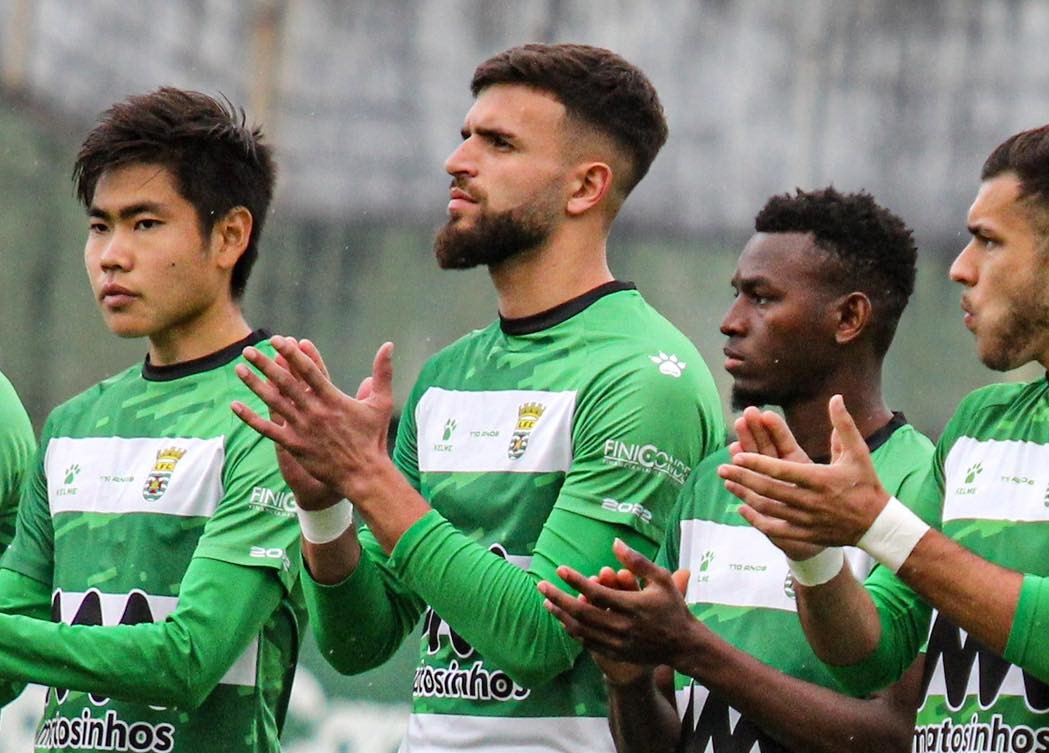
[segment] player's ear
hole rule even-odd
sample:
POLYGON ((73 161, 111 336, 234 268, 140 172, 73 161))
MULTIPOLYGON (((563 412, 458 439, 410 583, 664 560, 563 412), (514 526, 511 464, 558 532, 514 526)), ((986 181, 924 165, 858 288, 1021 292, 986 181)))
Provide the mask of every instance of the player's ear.
POLYGON ((566 213, 570 216, 578 216, 590 210, 601 203, 612 188, 613 172, 611 167, 603 162, 591 162, 580 164, 573 174, 570 186, 570 193, 566 207, 566 213))
POLYGON ((241 205, 229 210, 224 217, 215 222, 212 232, 212 241, 213 247, 216 251, 216 260, 222 269, 232 269, 245 251, 249 242, 253 225, 253 218, 250 211, 241 205))
POLYGON ((866 294, 856 291, 840 297, 835 303, 837 320, 835 336, 838 343, 843 344, 854 342, 869 325, 873 309, 871 302, 866 294))

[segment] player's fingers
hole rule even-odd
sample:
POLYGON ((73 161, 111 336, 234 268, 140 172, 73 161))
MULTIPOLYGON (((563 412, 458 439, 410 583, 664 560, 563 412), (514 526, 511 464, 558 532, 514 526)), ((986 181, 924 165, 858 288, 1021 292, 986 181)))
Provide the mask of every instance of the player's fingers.
POLYGON ((626 591, 636 591, 640 590, 640 585, 635 575, 627 569, 621 569, 615 572, 618 589, 626 591))
POLYGON ((625 611, 629 609, 628 604, 632 594, 621 591, 616 588, 608 588, 594 579, 587 578, 567 566, 561 566, 557 568, 557 574, 567 585, 576 590, 593 606, 603 610, 625 611))
MULTIPOLYGON (((559 604, 547 599, 543 603, 544 608, 560 621, 569 635, 580 641, 591 650, 595 650, 607 655, 616 656, 616 652, 623 644, 623 631, 615 629, 608 629, 599 624, 595 624, 585 619, 581 619, 574 613, 570 612, 559 604)), ((589 610, 600 617, 609 614, 600 610, 594 610, 591 606, 589 610)))
MULTIPOLYGON (((761 495, 795 507, 805 508, 810 505, 814 495, 818 497, 819 491, 814 492, 806 487, 780 480, 781 478, 753 468, 749 465, 726 464, 719 465, 717 472, 722 479, 761 495)), ((739 457, 752 458, 764 458, 764 456, 744 454, 739 457)))
POLYGON ((621 563, 635 576, 649 582, 656 582, 667 586, 670 582, 669 571, 657 565, 640 553, 635 550, 617 537, 613 544, 613 551, 621 563))
POLYGON ((738 498, 745 504, 765 515, 781 519, 800 526, 810 525, 812 521, 812 513, 805 507, 786 504, 777 498, 760 492, 748 485, 738 483, 727 478, 724 482, 725 489, 738 498))
POLYGON ((234 369, 235 373, 247 387, 269 407, 272 417, 280 419, 280 425, 285 425, 287 419, 298 415, 298 411, 293 402, 283 395, 273 382, 261 379, 257 374, 244 364, 237 364, 234 369))
POLYGON ((558 576, 569 586, 579 592, 581 586, 585 587, 592 581, 571 567, 562 565, 556 571, 558 576))
POLYGON ((776 446, 762 418, 762 412, 754 406, 748 406, 736 423, 736 428, 743 451, 757 453, 778 458, 776 446))
POLYGON ((732 457, 732 463, 720 465, 718 471, 724 479, 729 468, 745 469, 761 476, 773 479, 785 485, 803 488, 822 488, 826 467, 808 462, 796 462, 754 453, 742 452, 732 457))
POLYGON ((806 529, 795 526, 784 520, 760 513, 751 506, 745 504, 740 506, 739 513, 749 524, 771 539, 775 538, 799 541, 814 541, 814 534, 806 529))
MULTIPOLYGON (((312 391, 324 399, 329 400, 336 397, 342 393, 331 383, 324 371, 300 348, 299 344, 294 338, 278 336, 273 336, 270 341, 276 351, 286 359, 291 375, 300 380, 312 391)), ((301 390, 304 396, 306 390, 301 390)))
POLYGON ((783 417, 772 411, 766 411, 761 414, 762 424, 766 431, 770 441, 774 445, 776 457, 798 459, 805 458, 802 462, 809 461, 807 454, 800 446, 783 417))
MULTIPOLYGON (((270 358, 254 347, 250 346, 243 350, 244 358, 263 374, 270 384, 274 385, 279 392, 299 408, 304 408, 306 404, 306 390, 304 385, 288 370, 280 366, 275 360, 270 358)), ((239 365, 237 372, 243 381, 247 382, 241 374, 239 365)), ((286 417, 290 418, 289 414, 285 413, 286 417)))
POLYGON ((549 604, 557 608, 562 614, 566 615, 579 625, 590 627, 594 632, 622 630, 628 626, 621 615, 594 604, 583 598, 575 598, 547 581, 541 581, 537 587, 549 604))
POLYGON ((284 427, 264 418, 240 401, 231 401, 231 408, 237 417, 257 432, 282 446, 286 438, 284 434, 284 427))
POLYGON ((300 350, 308 356, 313 361, 326 377, 330 379, 330 373, 321 354, 314 343, 308 339, 304 339, 299 342, 300 350))

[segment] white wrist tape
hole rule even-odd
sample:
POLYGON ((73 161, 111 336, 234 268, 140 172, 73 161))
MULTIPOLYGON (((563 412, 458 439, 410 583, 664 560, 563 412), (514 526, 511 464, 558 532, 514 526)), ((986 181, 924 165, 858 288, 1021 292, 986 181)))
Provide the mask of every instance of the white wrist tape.
POLYGON ((839 547, 828 547, 816 555, 805 560, 798 561, 788 558, 787 560, 790 571, 796 583, 805 586, 816 586, 827 582, 837 576, 845 563, 843 550, 839 547))
POLYGON ((352 524, 353 505, 347 500, 343 499, 331 507, 315 511, 310 511, 298 508, 297 515, 302 535, 309 542, 315 544, 322 544, 331 542, 343 534, 352 524))
POLYGON ((864 550, 882 564, 891 569, 894 573, 898 571, 919 541, 929 529, 929 525, 923 521, 895 497, 891 497, 886 505, 863 536, 857 541, 857 546, 864 550))

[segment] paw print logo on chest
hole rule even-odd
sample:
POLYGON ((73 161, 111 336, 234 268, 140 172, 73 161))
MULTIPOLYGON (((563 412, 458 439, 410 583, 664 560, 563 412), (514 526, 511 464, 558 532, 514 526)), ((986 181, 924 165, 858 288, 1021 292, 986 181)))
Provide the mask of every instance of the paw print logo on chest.
POLYGON ((661 351, 656 355, 649 356, 650 360, 658 366, 660 373, 676 378, 680 378, 687 367, 687 363, 682 361, 674 354, 669 355, 661 351))

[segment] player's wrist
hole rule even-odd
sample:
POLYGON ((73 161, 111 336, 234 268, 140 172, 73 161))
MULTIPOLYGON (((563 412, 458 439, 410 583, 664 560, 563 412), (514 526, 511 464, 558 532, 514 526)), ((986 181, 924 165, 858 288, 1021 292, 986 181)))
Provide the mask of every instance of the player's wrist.
POLYGON ((402 496, 401 492, 413 489, 390 459, 386 456, 372 465, 368 471, 349 475, 343 481, 338 488, 346 498, 353 499, 358 511, 367 519, 372 512, 382 513, 390 498, 402 496))
POLYGON ((647 665, 635 664, 627 662, 615 662, 614 665, 597 662, 602 671, 604 681, 610 692, 613 690, 626 691, 653 685, 653 668, 647 665))
POLYGON ((795 582, 803 586, 810 587, 818 586, 828 582, 837 576, 845 565, 844 553, 842 547, 828 547, 813 556, 802 560, 787 559, 789 569, 795 582))
POLYGON ((858 541, 857 545, 894 573, 898 571, 930 526, 896 498, 890 497, 871 525, 858 541))
POLYGON ((352 526, 353 506, 348 500, 343 499, 335 504, 322 509, 308 510, 301 507, 296 511, 302 535, 304 539, 312 544, 326 544, 339 538, 352 526))

